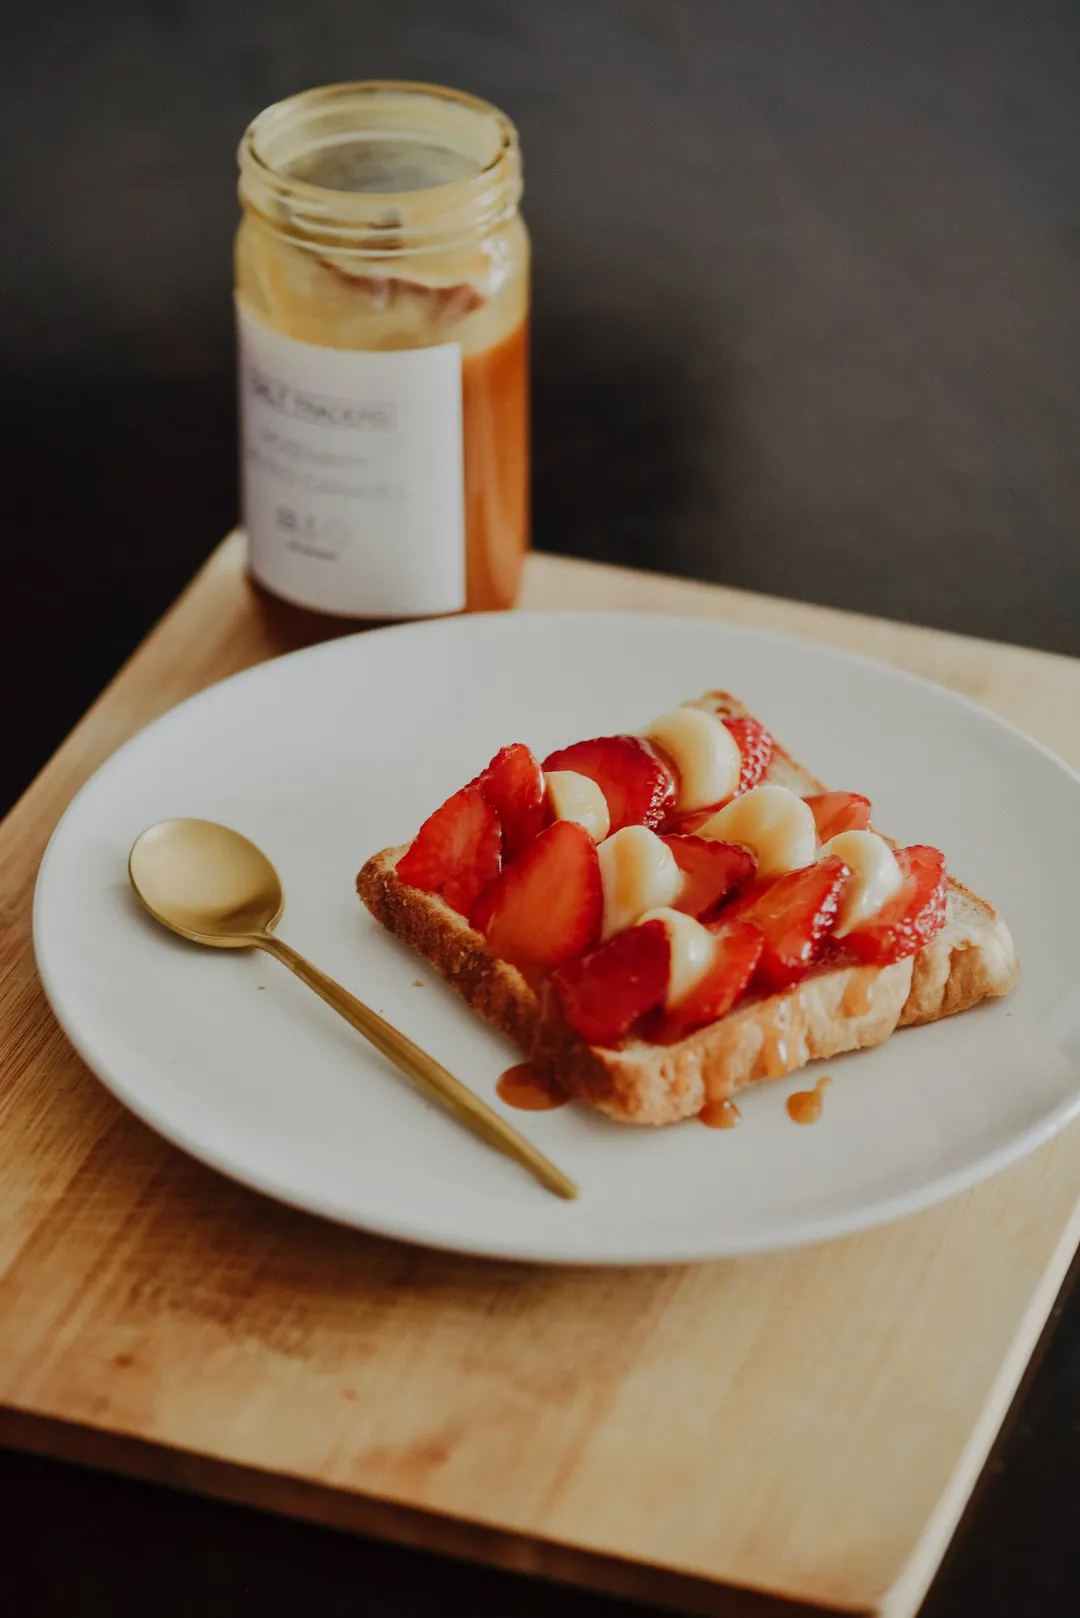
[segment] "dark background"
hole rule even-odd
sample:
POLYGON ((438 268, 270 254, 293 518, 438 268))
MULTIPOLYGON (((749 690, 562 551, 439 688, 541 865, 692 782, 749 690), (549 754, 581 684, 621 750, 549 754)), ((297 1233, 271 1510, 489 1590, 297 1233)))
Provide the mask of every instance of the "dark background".
MULTIPOLYGON (((368 76, 430 77, 490 96, 518 121, 526 159, 526 210, 535 241, 535 525, 542 548, 672 571, 1080 654, 1080 7, 1064 0, 98 0, 7 3, 0 63, 0 184, 5 250, 0 256, 0 401, 7 509, 0 524, 0 809, 12 799, 236 516, 230 242, 236 219, 234 149, 246 121, 271 100, 321 81, 368 76)), ((609 1613, 616 1607, 37 1462, 1 1462, 0 1582, 17 1594, 16 1618, 326 1613, 609 1613)), ((1071 1308, 926 1609, 935 1618, 972 1613, 1074 1617, 1080 1609, 1080 1307, 1071 1308)))

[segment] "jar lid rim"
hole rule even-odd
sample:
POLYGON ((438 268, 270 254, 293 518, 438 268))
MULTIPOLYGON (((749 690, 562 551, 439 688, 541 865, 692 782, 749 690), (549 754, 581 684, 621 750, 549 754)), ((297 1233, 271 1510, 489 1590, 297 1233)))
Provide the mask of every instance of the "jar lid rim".
POLYGON ((466 218, 470 229, 489 229, 514 214, 522 191, 520 151, 515 124, 493 104, 472 94, 435 84, 405 80, 361 80, 316 87, 269 105, 247 126, 238 149, 241 201, 282 229, 308 239, 331 233, 339 242, 356 232, 356 249, 381 251, 377 241, 379 230, 444 236, 456 219, 458 235, 466 218), (275 165, 265 154, 266 139, 289 123, 353 100, 360 104, 381 95, 389 100, 412 97, 453 106, 491 122, 496 139, 490 156, 471 174, 419 188, 396 191, 358 191, 337 189, 300 178, 275 165))

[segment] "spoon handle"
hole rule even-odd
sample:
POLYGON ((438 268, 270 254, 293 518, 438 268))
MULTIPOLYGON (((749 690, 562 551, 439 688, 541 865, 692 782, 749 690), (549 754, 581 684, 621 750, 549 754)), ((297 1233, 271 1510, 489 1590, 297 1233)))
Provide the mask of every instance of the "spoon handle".
POLYGON ((569 1200, 578 1197, 578 1187, 488 1105, 403 1034, 276 936, 265 932, 252 940, 283 964, 374 1045, 384 1055, 477 1136, 523 1165, 548 1189, 569 1200))

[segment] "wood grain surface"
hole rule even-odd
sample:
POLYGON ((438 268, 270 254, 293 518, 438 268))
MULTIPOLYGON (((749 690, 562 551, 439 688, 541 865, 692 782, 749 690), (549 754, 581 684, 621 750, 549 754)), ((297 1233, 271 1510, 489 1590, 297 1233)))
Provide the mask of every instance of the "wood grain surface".
MULTIPOLYGON (((0 1440, 439 1549, 707 1612, 759 1614, 813 1607, 899 1617, 915 1612, 1017 1382, 1077 1240, 1080 1134, 1074 1128, 1021 1165, 952 1203, 870 1234, 789 1255, 638 1272, 541 1270, 426 1253, 330 1226, 262 1200, 185 1158, 121 1110, 73 1055, 47 1011, 33 968, 29 916, 37 862, 55 820, 82 780, 132 731, 199 687, 283 649, 296 638, 247 586, 239 540, 225 544, 0 827, 0 1440)), ((538 556, 531 564, 525 604, 645 608, 731 618, 862 650, 942 681, 988 703, 1079 764, 1080 665, 1065 659, 678 581, 538 556)))

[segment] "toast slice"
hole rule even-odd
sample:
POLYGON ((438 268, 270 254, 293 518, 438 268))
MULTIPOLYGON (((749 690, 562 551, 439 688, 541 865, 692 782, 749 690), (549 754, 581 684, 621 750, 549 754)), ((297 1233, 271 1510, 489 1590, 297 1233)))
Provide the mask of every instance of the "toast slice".
MULTIPOLYGON (((725 1017, 670 1045, 631 1040, 612 1050, 587 1044, 569 1027, 547 985, 534 988, 514 965, 493 955, 480 934, 441 898, 409 887, 397 877, 396 867, 408 844, 375 854, 356 878, 359 897, 380 923, 425 958, 472 1008, 513 1041, 540 1071, 551 1074, 568 1094, 623 1122, 657 1126, 678 1121, 759 1081, 788 1074, 813 1060, 883 1043, 896 1028, 934 1021, 1011 990, 1020 972, 1009 930, 990 904, 950 877, 944 928, 916 954, 883 967, 847 966, 816 971, 786 992, 746 999, 725 1017)), ((777 743, 766 779, 804 796, 827 790, 777 743)), ((712 691, 691 704, 725 719, 747 717, 747 710, 727 692, 712 691)))

